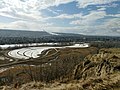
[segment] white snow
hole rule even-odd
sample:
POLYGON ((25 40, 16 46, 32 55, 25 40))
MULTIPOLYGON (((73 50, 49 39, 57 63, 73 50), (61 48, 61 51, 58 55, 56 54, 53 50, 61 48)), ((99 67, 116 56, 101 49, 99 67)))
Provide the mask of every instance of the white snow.
POLYGON ((23 59, 27 59, 29 58, 23 55, 18 54, 18 51, 19 53, 20 49, 15 49, 17 50, 13 50, 9 52, 8 51, 8 55, 15 58, 23 59))
POLYGON ((14 60, 12 59, 8 60, 12 62, 14 60))
POLYGON ((7 70, 9 68, 2 68, 1 70, 0 68, 0 73, 1 73, 7 70))
POLYGON ((71 46, 57 47, 30 47, 24 48, 13 50, 8 53, 9 56, 20 59, 25 59, 34 58, 38 58, 39 56, 37 55, 41 54, 42 51, 53 48, 84 48, 89 47, 89 44, 87 43, 83 43, 85 44, 75 44, 71 46))
POLYGON ((55 48, 53 47, 32 47, 28 48, 25 48, 13 50, 8 53, 9 56, 20 59, 25 59, 34 58, 38 58, 39 56, 37 55, 42 53, 41 52, 50 48, 55 48))
POLYGON ((59 35, 59 34, 51 32, 49 32, 49 34, 54 35, 59 35))
POLYGON ((5 49, 9 48, 10 46, 10 48, 13 47, 19 47, 28 46, 32 46, 45 45, 59 45, 59 43, 32 43, 30 44, 12 44, 0 45, 0 48, 5 49))
POLYGON ((75 48, 79 47, 84 48, 85 47, 89 47, 89 44, 88 43, 85 43, 81 44, 75 44, 72 46, 66 46, 68 47, 75 48))

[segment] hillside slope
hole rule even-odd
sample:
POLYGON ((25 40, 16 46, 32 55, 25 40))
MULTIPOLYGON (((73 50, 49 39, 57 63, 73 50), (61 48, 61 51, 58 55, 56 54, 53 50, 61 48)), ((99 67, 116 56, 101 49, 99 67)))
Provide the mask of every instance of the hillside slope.
POLYGON ((0 37, 26 37, 33 38, 37 38, 45 36, 49 36, 52 34, 47 33, 49 32, 43 31, 31 31, 17 30, 2 30, 1 28, 0 33, 0 37))
POLYGON ((78 65, 76 65, 72 72, 63 77, 65 78, 59 80, 55 80, 50 83, 38 82, 32 82, 25 84, 24 84, 21 86, 20 86, 16 84, 13 86, 3 86, 0 88, 6 88, 6 90, 14 90, 16 88, 18 90, 120 90, 120 49, 118 48, 112 48, 108 49, 101 49, 98 54, 90 54, 85 57, 84 60, 81 61, 80 60, 78 65))

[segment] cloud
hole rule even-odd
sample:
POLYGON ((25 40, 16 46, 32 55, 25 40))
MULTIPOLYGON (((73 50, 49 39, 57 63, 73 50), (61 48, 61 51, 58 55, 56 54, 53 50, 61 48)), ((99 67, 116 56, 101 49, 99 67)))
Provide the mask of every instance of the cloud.
POLYGON ((19 19, 28 20, 37 20, 41 18, 42 17, 40 12, 32 10, 31 8, 25 5, 25 3, 22 3, 18 0, 1 0, 4 2, 0 3, 1 4, 5 3, 4 4, 4 7, 1 7, 0 10, 0 15, 3 16, 11 18, 19 19))
POLYGON ((109 19, 104 22, 104 24, 106 27, 106 28, 117 31, 119 28, 120 30, 120 16, 119 18, 115 18, 109 19))
MULTIPOLYGON (((39 20, 43 21, 44 17, 45 18, 40 11, 40 10, 45 9, 46 9, 57 15, 60 13, 54 11, 48 8, 51 6, 57 6, 61 4, 64 4, 74 1, 78 2, 79 7, 81 8, 81 7, 83 8, 89 6, 87 5, 102 4, 110 3, 114 1, 119 1, 117 0, 0 0, 0 14, 1 16, 5 16, 11 18, 21 19, 26 20, 26 19, 29 20, 37 20, 35 21, 39 20)), ((55 18, 62 18, 60 19, 67 18, 68 18, 68 19, 72 17, 70 16, 69 18, 68 15, 64 14, 62 15, 61 15, 55 18)))
POLYGON ((9 18, 13 18, 17 21, 9 23, 0 23, 0 28, 23 29, 32 30, 36 30, 43 29, 47 30, 51 32, 53 31, 66 32, 72 32, 88 34, 101 34, 101 35, 109 33, 116 35, 118 35, 117 33, 119 32, 120 28, 120 14, 110 14, 106 13, 106 9, 110 7, 116 7, 119 5, 111 2, 120 1, 118 0, 0 0, 0 16, 9 17, 9 18), (48 7, 54 6, 58 6, 62 4, 66 4, 75 1, 77 2, 78 9, 79 9, 81 13, 73 14, 69 14, 65 12, 64 13, 64 7, 62 13, 61 10, 56 10, 55 8, 55 11, 48 7), (71 23, 65 23, 65 25, 58 25, 61 22, 54 24, 54 22, 52 22, 52 19, 59 20, 64 20, 68 19, 67 22, 71 21, 69 22, 71 23), (48 17, 42 13, 42 10, 45 9, 51 12, 56 15, 53 17, 48 17), (97 5, 99 6, 95 8, 98 10, 92 10, 92 9, 87 12, 87 14, 83 14, 87 8, 86 7, 90 5, 97 5), (99 21, 102 19, 103 19, 103 21, 99 21), (48 21, 52 23, 50 23, 46 22, 48 21), (82 9, 80 8, 84 8, 84 10, 82 9), (107 20, 106 18, 107 16, 107 20), (57 24, 57 26, 55 25, 57 24))
POLYGON ((84 8, 90 5, 97 5, 100 4, 98 5, 103 4, 108 4, 112 2, 118 1, 120 0, 77 0, 78 2, 78 7, 80 8, 84 8))
MULTIPOLYGON (((114 8, 120 5, 116 3, 108 3, 110 4, 99 5, 101 6, 97 6, 95 7, 102 8, 111 8, 109 7, 114 8)), ((117 1, 119 0, 115 0, 117 1)))
POLYGON ((78 14, 73 14, 71 15, 67 14, 63 14, 53 17, 48 17, 45 19, 74 19, 79 18, 83 15, 80 13, 78 14))
POLYGON ((0 23, 0 28, 10 29, 14 29, 19 30, 17 29, 24 30, 41 30, 45 28, 43 27, 47 27, 52 25, 52 23, 39 23, 35 22, 21 21, 17 21, 13 22, 8 24, 9 23, 0 23))
POLYGON ((51 9, 48 8, 46 9, 56 15, 58 15, 60 14, 56 11, 51 10, 51 9))
POLYGON ((120 14, 117 14, 113 15, 109 15, 115 17, 120 18, 120 14))
POLYGON ((72 33, 73 32, 74 33, 75 32, 79 32, 79 31, 78 27, 65 27, 55 26, 51 23, 40 23, 30 22, 32 23, 25 21, 17 21, 13 22, 8 24, 9 23, 0 23, 0 28, 8 29, 23 30, 30 30, 34 31, 39 30, 37 31, 44 30, 45 30, 49 32, 68 32, 68 31, 72 33))
POLYGON ((77 26, 71 27, 69 27, 65 26, 67 27, 54 26, 49 26, 45 28, 47 29, 46 30, 50 32, 60 32, 69 33, 67 32, 72 33, 82 33, 83 30, 81 30, 83 29, 77 26))
POLYGON ((81 32, 81 30, 84 34, 88 34, 92 35, 90 34, 99 35, 108 35, 109 32, 109 35, 118 35, 119 37, 120 33, 119 34, 120 26, 120 15, 118 14, 107 14, 106 11, 100 10, 95 10, 97 11, 92 11, 88 14, 86 15, 82 15, 78 20, 74 20, 70 22, 70 24, 75 25, 77 27, 78 27, 79 32, 81 32), (107 18, 110 17, 112 18, 107 18))
POLYGON ((83 15, 77 20, 71 22, 70 24, 79 25, 90 25, 96 22, 96 20, 98 20, 105 17, 106 16, 106 12, 104 11, 91 11, 91 13, 87 15, 83 15))
POLYGON ((40 10, 45 9, 47 9, 48 8, 48 10, 53 12, 54 14, 58 14, 54 11, 53 11, 50 9, 48 7, 53 6, 57 6, 61 4, 65 4, 66 3, 74 1, 72 0, 1 0, 0 3, 1 7, 0 5, 0 15, 12 18, 20 19, 27 20, 25 19, 31 20, 35 20, 42 19, 43 17, 41 14, 40 10))

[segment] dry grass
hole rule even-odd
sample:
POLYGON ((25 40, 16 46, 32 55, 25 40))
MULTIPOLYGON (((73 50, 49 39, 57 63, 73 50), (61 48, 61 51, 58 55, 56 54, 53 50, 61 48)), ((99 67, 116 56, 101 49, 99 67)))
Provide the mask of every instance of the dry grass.
MULTIPOLYGON (((74 68, 77 64, 83 60, 86 55, 91 54, 97 52, 97 48, 91 47, 89 48, 77 48, 71 49, 73 48, 58 49, 59 52, 57 54, 50 56, 52 52, 53 54, 54 52, 54 50, 50 50, 50 55, 48 52, 48 55, 42 59, 39 58, 34 60, 33 61, 29 63, 29 60, 28 63, 27 61, 25 66, 24 64, 18 65, 14 65, 13 67, 15 68, 11 68, 7 70, 2 73, 0 73, 0 78, 5 78, 5 79, 4 83, 3 82, 2 80, 2 84, 4 84, 5 83, 9 84, 9 82, 13 83, 13 84, 17 82, 21 83, 20 84, 35 80, 35 81, 39 81, 50 82, 57 79, 57 80, 61 80, 62 79, 68 75, 74 70, 74 68), (30 64, 34 65, 34 64, 38 66, 33 66, 27 65, 28 64, 30 64)), ((69 78, 68 77, 68 76, 67 77, 68 78, 67 80, 70 79, 71 77, 69 76, 69 78)))
MULTIPOLYGON (((119 55, 120 53, 118 47, 117 49, 113 48, 107 49, 101 49, 98 54, 96 54, 97 50, 96 48, 78 49, 79 48, 73 49, 67 48, 65 49, 59 49, 60 51, 56 60, 51 62, 50 61, 51 65, 49 63, 38 66, 40 67, 32 66, 16 66, 15 68, 11 69, 11 74, 17 76, 15 77, 15 81, 19 80, 17 78, 25 80, 28 78, 28 81, 24 81, 27 82, 31 81, 30 78, 32 79, 31 74, 34 76, 33 81, 36 81, 20 85, 18 84, 15 88, 16 83, 18 83, 18 82, 13 82, 9 88, 7 85, 6 90, 50 90, 120 90, 120 60, 119 55), (28 74, 22 73, 20 73, 24 71, 27 71, 28 74), (83 58, 86 56, 87 56, 85 59, 83 58)), ((0 76, 10 75, 7 72, 9 71, 2 73, 0 76)))

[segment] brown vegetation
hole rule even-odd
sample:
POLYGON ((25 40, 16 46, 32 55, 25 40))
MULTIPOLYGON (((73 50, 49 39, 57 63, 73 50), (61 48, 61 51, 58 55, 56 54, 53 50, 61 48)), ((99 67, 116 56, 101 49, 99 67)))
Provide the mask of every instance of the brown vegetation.
MULTIPOLYGON (((5 84, 12 85, 14 86, 9 87, 7 85, 6 89, 11 90, 9 89, 17 88, 17 90, 34 90, 32 89, 39 90, 119 90, 120 88, 120 49, 118 48, 100 49, 98 53, 98 51, 97 48, 91 47, 92 48, 80 49, 77 48, 73 49, 69 48, 63 49, 59 49, 59 51, 55 57, 53 56, 41 59, 40 58, 38 59, 43 60, 46 59, 47 63, 46 62, 38 65, 37 66, 23 65, 18 65, 13 67, 15 68, 12 68, 0 74, 1 79, 2 78, 4 77, 8 82, 0 83, 4 85, 5 84), (28 83, 30 81, 34 81, 30 83, 28 83), (28 84, 23 84, 23 83, 27 83, 28 84), (50 57, 54 57, 54 59, 52 58, 50 57)), ((54 52, 55 51, 50 51, 50 53, 54 52)), ((39 62, 38 60, 36 61, 39 62)))

